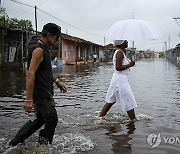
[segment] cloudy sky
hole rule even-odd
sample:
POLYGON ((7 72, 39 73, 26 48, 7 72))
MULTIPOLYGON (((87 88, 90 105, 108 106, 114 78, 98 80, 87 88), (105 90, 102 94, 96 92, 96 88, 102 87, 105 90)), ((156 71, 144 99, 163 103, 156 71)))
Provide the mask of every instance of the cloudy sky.
MULTIPOLYGON (((31 20, 34 26, 34 6, 36 5, 38 9, 37 11, 38 23, 38 30, 41 31, 42 30, 42 26, 48 22, 52 22, 56 23, 62 27, 62 32, 74 36, 79 37, 92 42, 102 45, 104 45, 104 37, 106 32, 111 25, 118 21, 132 18, 134 13, 134 18, 144 20, 152 24, 158 28, 161 33, 161 37, 156 40, 143 40, 135 42, 135 47, 139 50, 146 50, 148 49, 157 51, 161 51, 165 50, 165 42, 167 42, 167 49, 175 47, 180 41, 180 27, 177 23, 172 17, 180 17, 180 0, 1 0, 1 7, 5 7, 9 17, 21 19, 27 19, 31 20), (23 5, 16 2, 27 4, 28 5, 23 5)), ((105 45, 113 41, 105 39, 105 45)), ((129 46, 132 47, 132 42, 129 40, 129 46)))

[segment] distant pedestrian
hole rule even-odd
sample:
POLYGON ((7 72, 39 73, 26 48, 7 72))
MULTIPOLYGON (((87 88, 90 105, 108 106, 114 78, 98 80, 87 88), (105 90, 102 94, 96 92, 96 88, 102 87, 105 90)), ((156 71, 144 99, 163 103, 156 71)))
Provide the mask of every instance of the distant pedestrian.
POLYGON ((114 103, 119 103, 124 111, 126 111, 131 121, 135 119, 135 115, 134 108, 138 106, 137 105, 133 94, 128 81, 128 76, 130 71, 130 67, 132 67, 136 64, 135 63, 134 61, 129 61, 125 54, 125 48, 129 47, 128 46, 128 41, 126 40, 115 40, 114 43, 118 48, 115 52, 113 57, 113 61, 114 67, 115 70, 108 89, 107 94, 105 99, 106 103, 102 109, 99 116, 101 117, 106 115, 106 114, 114 103))
POLYGON ((93 63, 95 63, 97 59, 97 55, 95 54, 93 54, 93 63))
POLYGON ((54 63, 57 67, 58 65, 58 59, 57 55, 54 59, 54 63))
POLYGON ((66 86, 57 79, 55 75, 53 77, 50 57, 49 46, 55 45, 59 38, 61 34, 61 28, 57 25, 53 23, 49 23, 43 26, 41 39, 29 50, 27 59, 28 69, 26 77, 26 98, 24 102, 24 110, 27 112, 32 112, 33 106, 34 106, 36 114, 36 119, 33 121, 29 120, 28 122, 24 124, 13 139, 9 143, 10 146, 14 146, 25 141, 31 135, 44 125, 44 129, 40 130, 38 142, 41 144, 51 144, 53 139, 54 134, 58 119, 57 113, 55 107, 55 103, 53 97, 54 92, 53 91, 53 81, 62 92, 66 92, 66 86))

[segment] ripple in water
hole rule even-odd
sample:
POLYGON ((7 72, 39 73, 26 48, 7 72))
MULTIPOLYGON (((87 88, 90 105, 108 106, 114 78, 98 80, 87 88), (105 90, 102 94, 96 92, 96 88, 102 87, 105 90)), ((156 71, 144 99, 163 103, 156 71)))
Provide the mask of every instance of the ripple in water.
MULTIPOLYGON (((61 149, 61 151, 57 151, 63 153, 63 154, 67 153, 72 154, 83 152, 91 150, 95 147, 95 143, 90 140, 89 138, 84 136, 80 133, 76 133, 74 134, 70 133, 66 133, 66 134, 60 136, 56 135, 54 139, 54 144, 56 149, 61 149)), ((54 152, 53 150, 52 152, 54 152)))
POLYGON ((146 120, 152 120, 154 118, 145 114, 138 114, 136 117, 137 121, 146 120))
MULTIPOLYGON (((130 121, 129 117, 126 115, 124 115, 120 113, 108 113, 106 116, 102 117, 97 116, 99 115, 99 111, 96 111, 95 116, 93 113, 92 115, 90 114, 85 115, 86 117, 86 125, 84 124, 85 127, 83 128, 94 130, 100 128, 114 126, 121 124, 128 124, 130 121)), ((143 121, 152 120, 153 118, 145 114, 139 114, 137 115, 136 116, 136 121, 143 121)))
POLYGON ((60 154, 58 153, 65 154, 75 154, 92 150, 95 146, 96 144, 87 137, 84 136, 80 133, 66 133, 66 134, 59 136, 60 135, 55 135, 54 137, 53 144, 51 145, 46 146, 44 145, 40 145, 37 143, 28 143, 25 145, 19 145, 8 149, 2 154, 20 154, 18 153, 25 154, 60 154))

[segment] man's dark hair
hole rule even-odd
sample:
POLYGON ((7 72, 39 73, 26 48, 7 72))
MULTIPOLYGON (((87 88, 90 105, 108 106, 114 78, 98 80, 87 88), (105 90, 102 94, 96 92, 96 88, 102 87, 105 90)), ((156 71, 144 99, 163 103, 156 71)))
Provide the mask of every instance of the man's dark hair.
POLYGON ((47 23, 47 24, 43 26, 42 35, 43 37, 47 36, 48 33, 52 35, 54 35, 60 37, 61 35, 61 27, 57 25, 54 23, 47 23))

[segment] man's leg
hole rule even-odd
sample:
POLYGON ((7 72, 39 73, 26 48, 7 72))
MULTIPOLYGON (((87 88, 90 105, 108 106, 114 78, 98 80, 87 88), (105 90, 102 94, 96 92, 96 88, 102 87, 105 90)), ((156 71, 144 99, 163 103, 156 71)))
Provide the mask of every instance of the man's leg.
POLYGON ((56 126, 57 126, 58 118, 56 110, 54 106, 49 106, 47 105, 46 107, 46 105, 42 107, 41 112, 43 115, 45 124, 44 129, 40 130, 39 137, 38 143, 39 142, 41 144, 51 144, 53 139, 54 134, 56 126))
POLYGON ((103 107, 101 112, 100 113, 99 117, 101 117, 105 116, 111 107, 112 107, 113 103, 109 103, 107 102, 103 107))
POLYGON ((15 146, 20 143, 24 142, 24 140, 25 140, 29 137, 41 127, 43 127, 41 126, 45 123, 44 122, 42 115, 39 113, 36 114, 37 118, 33 121, 30 120, 23 125, 17 133, 16 135, 9 143, 10 146, 15 146))
POLYGON ((134 109, 130 109, 132 110, 127 111, 128 117, 129 115, 130 120, 134 120, 135 118, 135 114, 134 109))

